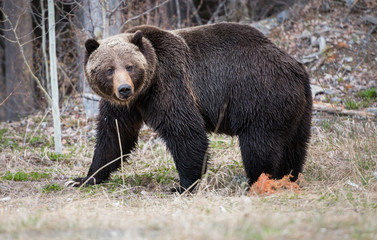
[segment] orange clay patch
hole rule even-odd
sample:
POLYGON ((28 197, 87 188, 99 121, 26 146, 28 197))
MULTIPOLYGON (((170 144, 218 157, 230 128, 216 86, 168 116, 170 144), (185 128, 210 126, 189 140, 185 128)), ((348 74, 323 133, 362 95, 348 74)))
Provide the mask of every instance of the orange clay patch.
POLYGON ((261 195, 268 195, 283 191, 285 189, 291 190, 297 193, 301 191, 300 190, 299 184, 303 179, 302 174, 300 174, 298 178, 299 179, 294 182, 290 181, 290 179, 291 175, 287 175, 285 176, 281 179, 275 180, 277 179, 270 179, 270 175, 263 173, 259 176, 257 183, 256 181, 250 188, 248 195, 249 196, 256 194, 261 195))

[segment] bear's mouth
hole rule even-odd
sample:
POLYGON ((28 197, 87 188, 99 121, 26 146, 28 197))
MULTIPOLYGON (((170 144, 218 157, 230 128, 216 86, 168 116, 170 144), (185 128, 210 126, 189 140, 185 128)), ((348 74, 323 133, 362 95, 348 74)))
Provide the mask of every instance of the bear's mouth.
POLYGON ((127 95, 122 95, 118 93, 116 93, 115 96, 117 100, 123 103, 125 103, 129 101, 131 99, 133 95, 132 93, 127 95))

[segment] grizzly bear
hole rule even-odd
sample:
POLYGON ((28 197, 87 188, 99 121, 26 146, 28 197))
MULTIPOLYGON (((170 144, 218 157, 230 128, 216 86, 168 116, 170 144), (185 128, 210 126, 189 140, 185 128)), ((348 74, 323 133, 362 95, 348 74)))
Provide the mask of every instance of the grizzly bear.
POLYGON ((76 185, 101 183, 109 178, 111 173, 120 167, 120 151, 116 123, 118 123, 123 154, 128 154, 133 150, 138 139, 139 130, 144 123, 158 133, 164 141, 174 160, 179 176, 181 187, 177 190, 191 189, 207 169, 207 155, 209 141, 206 132, 215 132, 238 137, 243 163, 250 184, 254 183, 262 173, 267 173, 276 179, 291 173, 293 181, 301 171, 305 160, 311 127, 312 101, 309 77, 303 65, 277 47, 260 32, 251 26, 232 23, 220 23, 215 24, 168 31, 152 26, 140 26, 132 28, 124 33, 99 41, 92 39, 86 40, 85 74, 91 88, 101 97, 95 149, 92 164, 86 177, 73 180, 76 185))

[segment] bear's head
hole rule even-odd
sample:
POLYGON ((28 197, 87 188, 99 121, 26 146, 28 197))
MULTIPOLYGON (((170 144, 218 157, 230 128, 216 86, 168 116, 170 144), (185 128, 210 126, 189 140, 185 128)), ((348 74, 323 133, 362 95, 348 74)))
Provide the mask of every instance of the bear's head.
POLYGON ((85 44, 86 51, 85 68, 85 75, 90 86, 97 94, 115 104, 125 105, 130 103, 144 92, 148 88, 150 81, 154 76, 156 65, 156 54, 150 42, 144 38, 141 31, 121 34, 99 41, 92 39, 88 39, 85 44))

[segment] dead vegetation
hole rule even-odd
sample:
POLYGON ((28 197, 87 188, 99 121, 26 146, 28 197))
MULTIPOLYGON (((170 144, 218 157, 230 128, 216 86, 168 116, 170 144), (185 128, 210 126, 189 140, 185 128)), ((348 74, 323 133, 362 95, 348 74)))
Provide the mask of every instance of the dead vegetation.
POLYGON ((94 140, 93 135, 93 121, 85 122, 80 108, 74 108, 62 120, 65 146, 63 155, 55 155, 49 146, 52 142, 50 115, 38 114, 18 122, 1 124, 0 187, 0 239, 146 239, 199 239, 364 239, 375 239, 377 235, 376 211, 377 207, 377 125, 374 119, 365 120, 316 114, 313 120, 312 137, 309 154, 299 187, 281 179, 270 194, 261 194, 247 187, 237 139, 219 135, 211 135, 211 151, 212 159, 209 170, 201 182, 198 191, 192 195, 171 194, 168 190, 177 184, 178 178, 172 158, 159 138, 148 129, 143 129, 139 142, 139 147, 124 166, 124 172, 118 172, 105 184, 80 189, 62 187, 70 177, 85 175, 91 160, 94 140))

